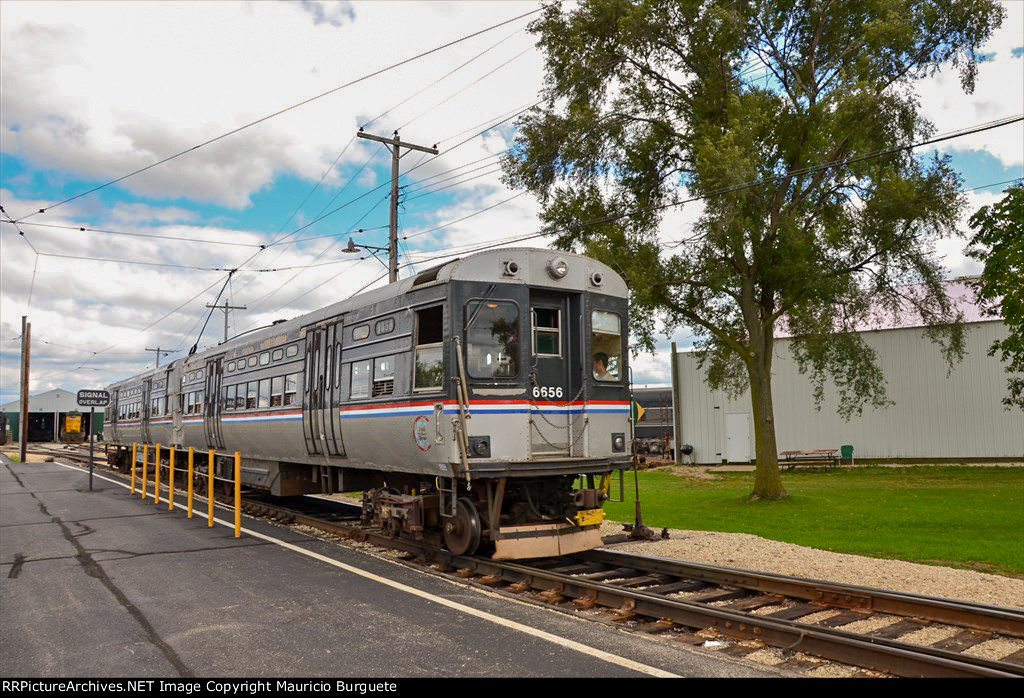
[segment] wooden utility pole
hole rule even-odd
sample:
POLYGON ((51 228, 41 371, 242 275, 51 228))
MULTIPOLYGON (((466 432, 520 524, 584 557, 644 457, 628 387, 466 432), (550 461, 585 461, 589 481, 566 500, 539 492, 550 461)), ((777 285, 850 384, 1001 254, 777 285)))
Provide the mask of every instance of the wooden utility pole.
POLYGON ((170 352, 164 351, 159 347, 154 348, 156 349, 150 348, 145 348, 146 351, 151 351, 156 352, 156 367, 159 367, 159 365, 161 354, 165 356, 170 352))
POLYGON ((27 322, 27 316, 22 316, 22 379, 21 383, 22 393, 21 399, 20 444, 19 451, 21 464, 26 462, 26 451, 28 435, 29 395, 30 338, 31 324, 27 322))
POLYGON ((224 305, 213 305, 207 304, 206 308, 218 308, 224 310, 224 342, 228 342, 228 314, 230 309, 247 309, 246 305, 240 306, 232 306, 228 305, 228 301, 225 301, 224 305))
POLYGON ((430 148, 409 143, 401 142, 397 131, 394 132, 394 137, 390 139, 384 137, 367 134, 360 131, 357 136, 385 144, 389 149, 392 155, 392 168, 389 245, 389 283, 395 283, 398 279, 397 267, 398 259, 397 229, 398 219, 398 195, 399 161, 402 156, 401 148, 423 152, 437 155, 439 151, 435 148, 430 148))

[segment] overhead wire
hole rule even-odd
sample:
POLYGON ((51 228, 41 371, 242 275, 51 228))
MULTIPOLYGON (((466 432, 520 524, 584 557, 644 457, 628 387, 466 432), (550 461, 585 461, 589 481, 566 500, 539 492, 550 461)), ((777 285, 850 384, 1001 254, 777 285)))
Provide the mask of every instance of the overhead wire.
POLYGON ((535 9, 440 45, 372 72, 255 120, 181 151, 83 192, 44 207, 35 212, 22 216, 18 221, 40 214, 122 181, 247 129, 349 87, 483 34, 544 10, 544 5, 535 9))

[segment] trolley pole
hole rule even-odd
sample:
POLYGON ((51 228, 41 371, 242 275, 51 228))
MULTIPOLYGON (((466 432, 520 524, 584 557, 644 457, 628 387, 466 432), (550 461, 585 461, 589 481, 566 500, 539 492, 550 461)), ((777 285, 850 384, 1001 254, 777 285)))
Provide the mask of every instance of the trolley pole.
POLYGON ((392 155, 392 171, 390 213, 389 252, 389 284, 398 281, 398 241, 397 236, 398 214, 398 197, 399 161, 402 156, 401 149, 414 150, 435 155, 439 152, 436 147, 430 148, 400 141, 397 130, 395 130, 393 138, 389 139, 384 137, 358 132, 357 136, 382 143, 387 146, 392 155))

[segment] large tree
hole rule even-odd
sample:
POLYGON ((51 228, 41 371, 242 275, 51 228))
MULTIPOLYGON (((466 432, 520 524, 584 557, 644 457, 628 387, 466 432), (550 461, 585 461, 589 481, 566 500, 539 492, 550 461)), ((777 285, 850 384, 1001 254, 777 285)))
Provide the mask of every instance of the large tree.
POLYGON ((800 368, 811 377, 819 403, 829 381, 835 386, 844 417, 888 402, 875 355, 856 332, 881 314, 922 320, 951 362, 963 351, 958 315, 942 288, 943 269, 933 252, 933 242, 953 233, 963 204, 959 178, 944 157, 921 158, 907 147, 933 134, 931 124, 920 114, 913 83, 948 64, 958 71, 964 91, 973 90, 978 50, 1003 17, 994 0, 585 0, 571 9, 552 4, 531 26, 546 56, 545 101, 519 120, 515 147, 504 160, 507 183, 538 195, 544 225, 565 249, 579 249, 617 267, 630 284, 632 330, 642 348, 653 350, 656 331, 688 327, 695 331, 709 383, 737 394, 750 387, 754 419, 757 463, 753 497, 785 497, 778 467, 771 380, 774 339, 781 330, 797 338, 791 343, 800 368), (704 206, 691 230, 665 225, 665 214, 692 197, 704 206))
POLYGON ((989 349, 989 355, 999 354, 1006 366, 1008 392, 1002 401, 1006 408, 1024 408, 1024 185, 1019 184, 1010 188, 998 203, 980 208, 969 220, 970 227, 976 231, 967 254, 984 263, 984 269, 975 285, 977 299, 985 315, 1003 318, 1009 332, 1005 339, 995 341, 989 349))

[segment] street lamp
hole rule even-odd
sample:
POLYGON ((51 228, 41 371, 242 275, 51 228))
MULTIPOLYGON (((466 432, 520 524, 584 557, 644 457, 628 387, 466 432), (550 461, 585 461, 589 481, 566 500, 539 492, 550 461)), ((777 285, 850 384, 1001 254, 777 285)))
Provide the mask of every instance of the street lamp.
MULTIPOLYGON (((375 252, 387 252, 390 254, 389 248, 369 245, 364 244, 356 245, 350 236, 347 247, 341 251, 345 253, 356 253, 364 249, 370 252, 372 256, 390 270, 390 267, 379 258, 375 252)), ((388 281, 393 282, 398 279, 391 279, 388 281)))

